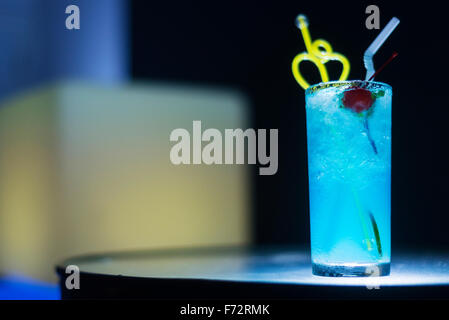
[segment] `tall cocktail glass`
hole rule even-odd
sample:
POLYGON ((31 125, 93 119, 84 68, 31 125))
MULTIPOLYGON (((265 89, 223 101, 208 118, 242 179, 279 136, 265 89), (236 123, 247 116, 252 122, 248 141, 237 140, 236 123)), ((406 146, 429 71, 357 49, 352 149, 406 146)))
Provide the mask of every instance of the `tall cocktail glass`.
POLYGON ((388 275, 390 271, 390 198, 391 166, 391 113, 392 89, 389 85, 378 82, 356 81, 343 81, 322 83, 309 87, 306 91, 307 136, 311 243, 312 270, 314 275, 329 276, 379 276, 388 275))

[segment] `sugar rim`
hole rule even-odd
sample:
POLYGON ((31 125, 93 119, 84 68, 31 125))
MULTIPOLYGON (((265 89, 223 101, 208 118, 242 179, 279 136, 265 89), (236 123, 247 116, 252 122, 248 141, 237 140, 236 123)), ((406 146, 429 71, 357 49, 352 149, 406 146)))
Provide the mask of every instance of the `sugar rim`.
POLYGON ((386 90, 388 89, 392 92, 392 87, 388 84, 381 82, 372 81, 358 80, 347 80, 345 81, 334 81, 324 82, 318 83, 309 87, 305 90, 306 95, 316 92, 322 89, 325 89, 331 87, 338 87, 350 84, 365 84, 365 88, 369 89, 382 88, 386 90))

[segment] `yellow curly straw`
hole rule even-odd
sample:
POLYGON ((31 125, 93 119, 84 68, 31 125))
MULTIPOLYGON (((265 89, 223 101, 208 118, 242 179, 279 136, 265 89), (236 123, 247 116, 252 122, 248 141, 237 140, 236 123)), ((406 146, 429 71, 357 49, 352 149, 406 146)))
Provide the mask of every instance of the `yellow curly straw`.
POLYGON ((323 82, 329 81, 328 73, 324 64, 331 60, 342 62, 343 69, 339 79, 341 81, 346 80, 349 74, 350 68, 350 63, 346 57, 338 53, 334 53, 330 44, 326 41, 322 39, 318 39, 313 42, 311 41, 311 37, 308 28, 308 22, 306 16, 302 15, 298 15, 296 19, 296 23, 302 34, 307 51, 296 55, 292 62, 292 71, 296 81, 300 84, 303 89, 307 89, 310 86, 301 74, 299 68, 300 62, 307 60, 312 62, 317 66, 323 82))

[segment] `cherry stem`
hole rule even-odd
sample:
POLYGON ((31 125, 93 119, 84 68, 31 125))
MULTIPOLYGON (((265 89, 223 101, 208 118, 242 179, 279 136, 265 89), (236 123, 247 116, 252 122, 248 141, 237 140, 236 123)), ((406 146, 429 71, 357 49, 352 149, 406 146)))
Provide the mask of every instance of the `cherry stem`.
POLYGON ((395 58, 398 54, 397 52, 393 52, 392 56, 373 74, 369 79, 368 81, 371 81, 376 76, 395 58))

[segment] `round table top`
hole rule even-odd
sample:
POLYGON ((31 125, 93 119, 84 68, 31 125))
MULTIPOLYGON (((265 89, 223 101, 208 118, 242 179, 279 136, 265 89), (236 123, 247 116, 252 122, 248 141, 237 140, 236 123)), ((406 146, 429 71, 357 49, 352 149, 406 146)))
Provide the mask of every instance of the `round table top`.
MULTIPOLYGON (((383 293, 397 294, 395 289, 407 288, 437 290, 439 295, 449 287, 449 255, 432 253, 399 253, 393 255, 390 276, 380 277, 324 277, 312 275, 310 257, 308 250, 293 248, 254 249, 248 248, 205 248, 197 249, 142 251, 85 256, 66 260, 57 268, 62 279, 65 275, 64 270, 67 265, 77 265, 81 273, 81 279, 92 282, 102 279, 103 286, 118 286, 123 289, 115 292, 122 292, 126 287, 126 281, 134 281, 142 285, 154 288, 158 286, 185 284, 185 292, 177 291, 175 295, 185 297, 197 297, 199 293, 192 289, 199 283, 212 286, 219 297, 221 288, 225 288, 226 294, 232 295, 232 290, 227 288, 230 284, 242 293, 238 288, 240 286, 246 290, 249 298, 253 294, 260 295, 264 288, 278 290, 281 296, 292 297, 308 297, 307 292, 318 294, 322 288, 333 289, 337 295, 339 289, 347 291, 374 288, 381 288, 383 293), (258 291, 251 292, 251 287, 258 291)), ((270 295, 267 290, 267 297, 278 297, 270 295)), ((170 291, 162 294, 170 296, 170 291)), ((103 294, 93 292, 88 295, 103 294)), ((157 293, 153 292, 156 298, 157 293)), ((141 296, 136 292, 136 296, 141 296)))

